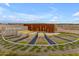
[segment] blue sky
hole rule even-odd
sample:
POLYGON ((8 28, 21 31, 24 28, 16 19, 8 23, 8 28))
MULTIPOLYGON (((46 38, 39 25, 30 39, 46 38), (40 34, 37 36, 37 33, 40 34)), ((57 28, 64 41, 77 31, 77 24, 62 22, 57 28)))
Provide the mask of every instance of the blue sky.
POLYGON ((34 3, 36 4, 32 3, 0 3, 0 23, 79 23, 79 4, 77 3, 73 4, 75 3, 34 3))

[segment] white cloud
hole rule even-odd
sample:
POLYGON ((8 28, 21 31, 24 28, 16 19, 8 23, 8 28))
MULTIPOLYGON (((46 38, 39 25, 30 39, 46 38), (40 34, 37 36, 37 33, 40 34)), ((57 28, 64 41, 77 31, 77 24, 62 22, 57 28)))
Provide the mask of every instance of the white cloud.
MULTIPOLYGON (((38 22, 36 21, 41 22, 43 21, 44 23, 44 21, 47 22, 47 21, 52 22, 58 22, 59 18, 58 16, 60 15, 56 15, 56 16, 52 13, 43 14, 43 15, 30 14, 20 13, 14 12, 4 8, 0 7, 0 13, 1 11, 0 16, 1 17, 0 22, 2 21, 9 22, 17 22, 15 23, 20 22, 18 23, 23 22, 21 23, 30 22, 32 21, 33 22, 38 22), (5 21, 5 19, 6 19, 6 20, 5 21)), ((7 5, 9 6, 8 3, 7 5)))
POLYGON ((8 17, 4 15, 1 17, 5 18, 8 17))
POLYGON ((79 12, 77 12, 72 15, 74 16, 78 16, 79 18, 79 12))
MULTIPOLYGON (((12 22, 12 21, 16 22, 17 20, 21 22, 27 22, 27 21, 35 21, 35 20, 41 20, 43 17, 37 15, 33 15, 33 14, 24 14, 24 13, 17 13, 17 12, 13 12, 7 9, 0 7, 0 11, 1 13, 0 13, 0 16, 1 17, 0 20, 3 20, 4 21, 4 20, 8 22, 12 22), (6 19, 6 20, 5 20, 6 19)), ((1 21, 0 22, 1 22, 1 21)))
POLYGON ((10 7, 10 4, 9 3, 5 3, 6 6, 10 7))
POLYGON ((49 20, 49 23, 57 23, 59 21, 59 17, 58 16, 54 16, 54 18, 53 16, 51 20, 49 20))
POLYGON ((59 17, 58 16, 54 16, 50 21, 57 21, 59 17))
POLYGON ((42 17, 38 16, 38 15, 26 14, 20 13, 16 13, 16 17, 15 15, 16 18, 21 20, 22 18, 23 20, 24 21, 30 21, 41 20, 42 17))
POLYGON ((58 10, 54 7, 50 7, 51 11, 53 12, 57 12, 58 10))
POLYGON ((9 18, 17 18, 13 15, 8 15, 9 18))
POLYGON ((75 23, 79 22, 79 12, 77 12, 72 15, 76 17, 74 19, 73 17, 73 22, 77 22, 75 23))
POLYGON ((74 18, 73 21, 79 21, 79 18, 74 18))

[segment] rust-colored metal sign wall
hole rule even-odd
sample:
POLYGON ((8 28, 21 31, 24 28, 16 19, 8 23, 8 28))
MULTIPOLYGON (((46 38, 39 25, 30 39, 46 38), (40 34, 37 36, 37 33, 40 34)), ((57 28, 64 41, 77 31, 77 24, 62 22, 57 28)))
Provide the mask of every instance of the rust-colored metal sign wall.
POLYGON ((55 32, 55 25, 53 24, 24 24, 24 26, 28 26, 28 30, 32 31, 36 31, 45 32, 55 32))

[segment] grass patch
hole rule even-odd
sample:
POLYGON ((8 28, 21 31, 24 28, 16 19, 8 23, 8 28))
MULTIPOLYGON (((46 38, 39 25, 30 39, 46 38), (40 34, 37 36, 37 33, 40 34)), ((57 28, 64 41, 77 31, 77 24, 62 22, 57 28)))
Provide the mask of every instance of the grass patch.
POLYGON ((76 40, 79 40, 79 38, 76 38, 76 40))
POLYGON ((37 44, 48 44, 48 42, 42 41, 40 42, 35 43, 37 44))
POLYGON ((18 43, 22 44, 27 44, 27 42, 25 41, 22 41, 18 43))
POLYGON ((28 30, 24 30, 22 31, 17 31, 20 33, 27 34, 33 32, 28 30))

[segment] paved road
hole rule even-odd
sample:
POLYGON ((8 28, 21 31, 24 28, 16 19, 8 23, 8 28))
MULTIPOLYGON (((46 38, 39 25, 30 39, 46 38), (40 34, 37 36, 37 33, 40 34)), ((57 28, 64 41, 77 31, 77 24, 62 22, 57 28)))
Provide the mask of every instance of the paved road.
POLYGON ((76 36, 68 34, 69 35, 65 34, 68 36, 75 38, 79 38, 79 36, 76 36))
POLYGON ((38 32, 34 37, 29 43, 30 44, 35 44, 36 41, 38 37, 38 32))
POLYGON ((45 40, 46 39, 49 43, 50 44, 55 44, 57 43, 48 38, 48 36, 44 33, 45 40))
POLYGON ((17 42, 27 38, 28 37, 30 36, 26 35, 22 37, 17 39, 18 40, 16 40, 13 42, 17 42))
POLYGON ((66 41, 72 42, 72 40, 66 39, 59 36, 54 36, 57 38, 59 38, 63 40, 68 40, 66 41))

